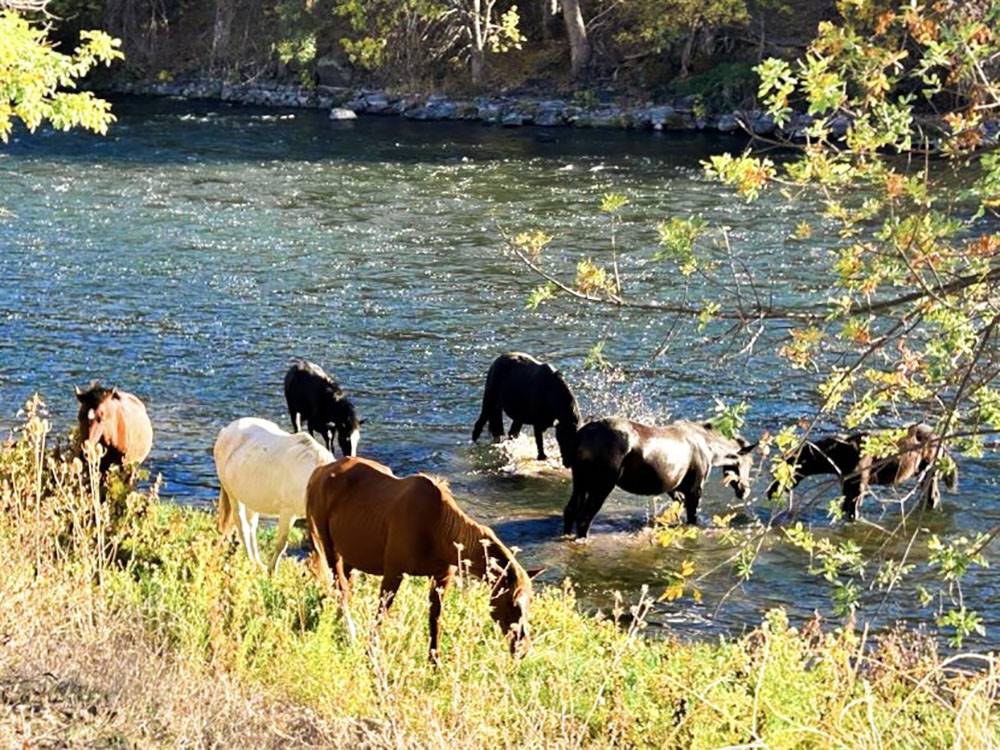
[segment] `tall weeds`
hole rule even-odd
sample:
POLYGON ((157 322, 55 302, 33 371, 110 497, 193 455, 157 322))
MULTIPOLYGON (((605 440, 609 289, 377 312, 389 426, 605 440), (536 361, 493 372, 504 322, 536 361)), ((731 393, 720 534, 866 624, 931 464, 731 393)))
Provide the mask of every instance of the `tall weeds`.
MULTIPOLYGON (((481 583, 464 579, 445 597, 441 668, 427 662, 427 586, 423 580, 406 581, 388 618, 376 629, 377 581, 357 575, 351 609, 360 637, 352 642, 335 603, 325 597, 305 564, 286 558, 273 578, 260 574, 236 545, 219 537, 208 514, 159 501, 156 487, 137 493, 112 477, 104 497, 81 460, 60 458, 46 449, 49 430, 39 401, 32 401, 22 428, 0 448, 0 591, 2 632, 18 634, 14 659, 0 660, 0 684, 22 687, 0 690, 6 710, 32 690, 31 665, 60 675, 60 669, 105 697, 120 671, 135 694, 106 720, 126 743, 247 746, 327 744, 338 739, 367 746, 546 747, 992 748, 1000 745, 1000 666, 993 655, 938 656, 933 639, 900 630, 871 638, 850 628, 823 630, 817 622, 798 632, 779 609, 768 614, 757 630, 739 639, 695 644, 643 636, 647 599, 592 617, 579 612, 571 584, 540 589, 531 609, 532 647, 520 658, 511 658, 488 614, 488 591, 481 583), (249 694, 268 722, 249 721, 243 738, 220 707, 247 704, 249 694), (47 642, 46 658, 29 656, 47 642), (158 672, 170 673, 170 681, 149 678, 158 672)), ((92 721, 92 717, 55 724, 65 732, 92 721)))

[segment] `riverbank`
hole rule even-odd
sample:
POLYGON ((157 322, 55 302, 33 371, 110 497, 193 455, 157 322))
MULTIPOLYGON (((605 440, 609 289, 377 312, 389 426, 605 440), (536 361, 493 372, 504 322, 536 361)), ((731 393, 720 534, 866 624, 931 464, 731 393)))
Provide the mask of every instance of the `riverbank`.
POLYGON ((442 665, 435 669, 426 659, 426 584, 419 579, 405 582, 386 622, 375 628, 379 589, 371 576, 357 576, 351 607, 360 637, 350 640, 337 607, 320 591, 307 565, 286 558, 273 578, 253 569, 240 547, 218 536, 212 515, 160 501, 156 489, 134 493, 115 483, 102 504, 81 477, 81 465, 47 454, 47 429, 39 403, 29 403, 27 423, 0 448, 0 547, 2 615, 5 655, 0 668, 0 737, 12 744, 34 743, 47 731, 57 744, 84 737, 124 746, 327 746, 340 738, 362 747, 605 747, 712 748, 724 746, 895 748, 992 748, 1000 738, 996 701, 997 666, 993 657, 980 657, 971 673, 938 656, 932 639, 899 630, 872 640, 850 628, 790 627, 783 611, 773 610, 754 631, 738 639, 703 644, 642 637, 647 597, 593 617, 578 611, 571 585, 538 588, 530 612, 532 645, 524 655, 512 659, 488 615, 487 588, 466 580, 451 590, 444 603, 442 665), (253 722, 242 737, 233 725, 250 704, 277 723, 253 722))
MULTIPOLYGON (((591 94, 570 99, 504 95, 455 98, 437 94, 403 94, 382 90, 323 86, 307 87, 265 82, 234 84, 217 79, 199 78, 189 80, 117 82, 102 88, 102 92, 214 100, 254 106, 331 110, 331 119, 352 119, 360 114, 401 117, 419 121, 462 121, 509 127, 527 126, 626 129, 660 131, 717 131, 723 133, 751 132, 762 137, 779 132, 800 138, 813 119, 798 113, 779 131, 772 117, 758 110, 708 111, 698 96, 682 96, 659 102, 633 102, 609 95, 591 94)), ((835 118, 832 127, 835 134, 844 134, 848 124, 847 118, 835 118)))

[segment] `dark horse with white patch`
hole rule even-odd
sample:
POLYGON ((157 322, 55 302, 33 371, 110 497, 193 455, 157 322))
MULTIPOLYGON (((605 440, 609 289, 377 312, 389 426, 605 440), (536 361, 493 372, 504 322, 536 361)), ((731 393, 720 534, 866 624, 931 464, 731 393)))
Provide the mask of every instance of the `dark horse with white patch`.
MULTIPOLYGON (((864 442, 870 433, 826 436, 815 441, 806 441, 801 448, 786 455, 784 459, 795 466, 792 482, 787 489, 792 489, 807 476, 830 474, 839 475, 843 496, 842 509, 847 520, 855 520, 859 506, 871 485, 896 485, 927 470, 938 456, 949 456, 929 425, 921 423, 910 426, 897 444, 898 450, 896 454, 882 458, 863 455, 864 442)), ((938 504, 940 497, 937 472, 931 476, 926 493, 926 505, 932 508, 938 504)), ((947 471, 943 475, 947 488, 954 493, 957 487, 957 466, 950 460, 947 471)), ((781 485, 776 479, 768 488, 767 497, 777 496, 781 485)))
POLYGON ((75 394, 80 406, 78 416, 80 447, 82 457, 84 443, 103 446, 104 451, 99 467, 102 475, 113 465, 121 466, 130 471, 147 457, 151 449, 153 437, 152 426, 143 402, 132 394, 113 388, 106 388, 95 382, 85 391, 75 387, 75 394))
POLYGON ((333 452, 333 442, 335 437, 345 457, 356 455, 363 420, 359 420, 354 405, 345 396, 340 386, 319 365, 297 358, 288 371, 284 380, 284 390, 294 432, 300 432, 305 422, 311 435, 317 432, 322 436, 329 451, 333 452))
POLYGON ((688 524, 697 523, 697 510, 709 472, 713 466, 722 467, 724 474, 723 483, 733 485, 737 499, 744 499, 750 491, 754 444, 749 444, 743 437, 728 438, 711 425, 680 421, 664 426, 652 426, 617 417, 587 423, 578 431, 576 454, 572 465, 573 493, 564 511, 564 534, 575 533, 577 538, 585 538, 594 518, 615 486, 633 494, 644 495, 667 494, 684 505, 688 524))
POLYGON ((495 359, 488 372, 481 413, 474 427, 472 441, 477 441, 486 423, 495 441, 503 437, 503 413, 513 419, 508 436, 516 438, 524 424, 533 425, 538 459, 543 461, 546 457, 543 445, 544 432, 555 424, 556 436, 564 466, 570 466, 574 452, 577 429, 580 422, 580 415, 574 395, 562 375, 548 364, 522 353, 506 353, 495 359))

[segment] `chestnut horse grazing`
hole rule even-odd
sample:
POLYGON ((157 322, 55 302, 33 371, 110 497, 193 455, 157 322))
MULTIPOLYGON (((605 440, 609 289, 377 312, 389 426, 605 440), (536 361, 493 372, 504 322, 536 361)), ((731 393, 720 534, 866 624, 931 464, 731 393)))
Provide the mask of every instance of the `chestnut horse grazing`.
POLYGON ((81 454, 84 443, 103 446, 105 452, 100 462, 100 470, 103 475, 113 465, 131 468, 141 463, 148 455, 151 449, 153 436, 152 426, 143 402, 135 396, 115 388, 105 388, 95 381, 86 391, 74 387, 76 397, 80 404, 78 417, 81 454))
MULTIPOLYGON (((825 474, 839 475, 843 495, 842 508, 847 520, 855 520, 861 502, 871 485, 896 485, 926 471, 937 456, 949 456, 948 452, 936 437, 933 428, 926 424, 912 424, 897 444, 898 453, 880 459, 863 455, 863 445, 869 433, 829 436, 803 443, 801 448, 786 455, 785 460, 795 465, 792 483, 787 489, 793 489, 804 477, 825 474)), ((926 494, 926 506, 934 508, 941 498, 936 472, 930 479, 926 494)), ((954 492, 957 487, 957 468, 952 460, 949 470, 943 477, 949 490, 954 492)), ((781 486, 775 480, 768 488, 767 497, 775 497, 781 486)))
POLYGON ((575 529, 577 539, 586 538, 592 521, 615 486, 637 495, 655 495, 666 493, 684 504, 688 523, 696 524, 698 507, 705 483, 712 466, 723 467, 723 483, 733 485, 737 498, 744 499, 750 490, 754 444, 749 444, 743 437, 728 438, 708 423, 702 424, 686 421, 678 421, 662 427, 648 425, 619 418, 610 418, 587 423, 578 431, 576 456, 572 464, 573 488, 571 497, 564 510, 564 533, 568 535, 575 529))
POLYGON ((270 421, 254 418, 242 418, 231 423, 221 430, 215 443, 213 453, 221 487, 218 512, 219 531, 225 535, 230 531, 234 523, 233 505, 237 508, 240 521, 241 538, 250 560, 264 567, 257 544, 256 530, 259 516, 276 517, 278 521, 276 547, 267 567, 273 574, 286 547, 289 530, 296 517, 306 517, 306 487, 312 473, 317 467, 334 461, 333 455, 307 433, 289 434, 270 421))
POLYGON ((430 659, 437 660, 442 597, 457 572, 460 557, 469 574, 494 581, 490 597, 491 614, 509 641, 512 653, 527 636, 527 609, 531 595, 531 579, 491 529, 474 521, 458 507, 445 484, 422 474, 398 478, 384 465, 362 458, 346 458, 315 470, 308 484, 307 519, 317 555, 317 574, 327 586, 332 566, 349 630, 354 635, 347 608, 350 593, 349 576, 353 569, 381 576, 382 614, 389 608, 405 574, 430 577, 430 659))

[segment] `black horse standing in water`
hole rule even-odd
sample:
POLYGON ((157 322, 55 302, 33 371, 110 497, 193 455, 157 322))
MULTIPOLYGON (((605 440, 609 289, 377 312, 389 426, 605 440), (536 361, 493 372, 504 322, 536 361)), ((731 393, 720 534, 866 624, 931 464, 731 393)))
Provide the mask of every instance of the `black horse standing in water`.
MULTIPOLYGON (((864 496, 871 485, 896 485, 927 470, 938 456, 949 455, 942 444, 939 448, 932 426, 921 423, 909 426, 906 434, 897 442, 898 452, 894 455, 878 459, 863 455, 864 442, 870 433, 826 436, 815 441, 806 441, 799 449, 784 456, 785 460, 795 466, 789 491, 807 476, 830 474, 838 475, 843 495, 842 510, 847 520, 854 520, 864 496)), ((926 492, 926 506, 932 508, 941 500, 937 473, 930 477, 926 492)), ((952 460, 943 478, 949 491, 957 490, 957 468, 952 460)), ((768 488, 767 497, 776 497, 781 486, 776 479, 768 488)))
POLYGON ((305 424, 310 434, 317 432, 321 434, 328 450, 334 451, 333 443, 335 436, 345 457, 356 455, 363 420, 359 420, 354 405, 345 396, 340 386, 319 365, 297 358, 286 374, 284 381, 284 390, 294 432, 299 432, 305 424))
POLYGON ((723 468, 723 484, 732 484, 737 498, 743 500, 750 491, 754 444, 749 444, 743 437, 728 438, 711 425, 680 421, 661 427, 653 426, 618 418, 611 418, 588 423, 578 431, 575 459, 572 464, 573 484, 572 495, 564 511, 564 534, 576 533, 576 538, 586 538, 594 518, 615 486, 637 495, 655 495, 666 493, 684 504, 688 523, 697 523, 697 510, 709 472, 714 465, 723 468))
POLYGON ((495 359, 488 372, 481 413, 474 427, 472 440, 477 441, 486 423, 495 441, 503 437, 503 412, 513 420, 508 434, 512 439, 518 436, 523 425, 533 425, 538 459, 546 459, 543 443, 544 432, 555 424, 556 436, 564 466, 570 466, 574 454, 576 433, 581 419, 574 395, 562 375, 548 364, 522 353, 506 353, 495 359))

